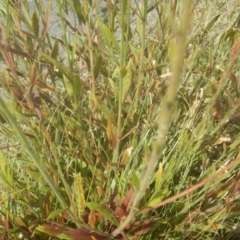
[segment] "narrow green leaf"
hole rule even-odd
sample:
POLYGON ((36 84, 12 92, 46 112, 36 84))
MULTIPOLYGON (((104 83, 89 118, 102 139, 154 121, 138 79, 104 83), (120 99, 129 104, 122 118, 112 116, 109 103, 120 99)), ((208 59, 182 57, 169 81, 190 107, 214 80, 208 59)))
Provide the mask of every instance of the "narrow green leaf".
POLYGON ((40 36, 39 35, 39 23, 38 18, 35 10, 32 16, 32 25, 33 31, 36 37, 40 36))
POLYGON ((132 172, 131 175, 131 182, 133 185, 135 189, 139 189, 140 185, 140 182, 138 177, 135 172, 132 172))
POLYGON ((102 57, 99 53, 97 56, 95 56, 96 61, 94 67, 94 75, 97 77, 102 64, 102 57))
POLYGON ((83 8, 82 4, 78 1, 73 1, 74 6, 72 7, 74 7, 74 11, 77 15, 77 17, 80 25, 81 24, 83 23, 84 25, 86 22, 86 20, 84 19, 86 19, 83 8))
POLYGON ((223 33, 221 36, 218 45, 219 43, 219 47, 222 43, 223 42, 227 40, 227 39, 231 41, 233 44, 234 40, 234 36, 237 36, 239 33, 238 34, 239 30, 235 30, 232 29, 228 30, 229 31, 223 33))
POLYGON ((155 179, 155 191, 158 189, 161 183, 163 175, 163 166, 161 162, 160 161, 157 173, 155 179))
POLYGON ((41 55, 45 58, 51 63, 52 63, 57 70, 58 71, 62 74, 67 75, 65 76, 69 76, 69 72, 68 69, 67 69, 60 63, 54 59, 50 56, 46 54, 42 53, 41 55))
POLYGON ((113 34, 107 26, 105 25, 100 17, 97 17, 98 22, 103 35, 105 40, 106 40, 110 47, 111 45, 119 52, 120 52, 120 48, 118 43, 116 39, 113 34))
POLYGON ((56 218, 58 216, 60 216, 58 215, 65 211, 64 209, 57 209, 53 211, 52 211, 47 218, 48 220, 56 218))
POLYGON ((161 202, 169 193, 169 191, 166 187, 165 189, 161 189, 161 192, 160 192, 153 197, 146 205, 148 207, 153 207, 157 204, 161 202))
POLYGON ((69 78, 64 75, 63 76, 63 81, 68 94, 69 94, 70 97, 73 97, 74 95, 74 87, 72 83, 69 78))
POLYGON ((11 185, 13 181, 12 175, 11 174, 6 160, 1 150, 0 153, 0 166, 2 174, 6 182, 11 185))
POLYGON ((120 70, 120 75, 122 80, 126 75, 127 73, 127 69, 124 67, 123 66, 120 70))
POLYGON ((0 3, 0 11, 4 13, 4 15, 7 15, 7 11, 5 7, 5 5, 4 7, 1 1, 0 3))
POLYGON ((117 219, 110 211, 112 210, 108 209, 102 205, 97 203, 92 202, 88 202, 87 201, 86 206, 89 208, 98 212, 105 218, 112 223, 118 226, 118 225, 119 224, 117 219))
POLYGON ((127 67, 126 68, 126 72, 125 77, 124 75, 122 82, 123 80, 122 89, 122 101, 124 102, 127 95, 129 91, 132 81, 134 74, 134 68, 136 68, 136 66, 135 66, 133 61, 132 58, 131 58, 128 63, 127 67))
POLYGON ((3 175, 0 174, 0 180, 1 186, 7 189, 8 190, 13 190, 14 192, 14 190, 10 184, 9 185, 9 181, 8 183, 5 178, 1 176, 3 175))
POLYGON ((99 102, 98 106, 101 111, 103 114, 106 120, 109 120, 114 121, 113 117, 113 113, 112 112, 106 105, 106 104, 99 102))
POLYGON ((74 35, 72 43, 72 57, 74 62, 75 58, 75 57, 78 47, 77 43, 79 39, 79 36, 77 32, 74 34, 74 35))
POLYGON ((73 81, 74 88, 74 92, 77 102, 79 98, 80 97, 82 85, 81 84, 80 76, 76 74, 74 74, 73 79, 74 83, 73 81))
POLYGON ((213 26, 221 15, 222 14, 219 14, 217 15, 211 19, 209 23, 207 25, 205 29, 205 31, 208 31, 206 32, 210 31, 213 26))
POLYGON ((39 171, 35 169, 31 169, 30 167, 24 167, 23 169, 33 178, 39 181, 39 180, 41 177, 41 175, 39 171))
POLYGON ((51 52, 51 58, 53 59, 57 59, 57 57, 59 54, 59 48, 58 41, 59 40, 55 39, 54 45, 51 52))

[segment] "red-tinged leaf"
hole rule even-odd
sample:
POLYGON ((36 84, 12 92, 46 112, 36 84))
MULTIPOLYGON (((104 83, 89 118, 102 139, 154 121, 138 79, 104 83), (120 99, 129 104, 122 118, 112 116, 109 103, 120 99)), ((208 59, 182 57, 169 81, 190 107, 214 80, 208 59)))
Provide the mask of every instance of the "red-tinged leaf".
POLYGON ((238 97, 239 96, 239 92, 238 94, 239 91, 238 88, 239 90, 238 84, 238 80, 236 76, 232 70, 229 75, 230 80, 231 80, 235 91, 238 97))
POLYGON ((154 223, 152 221, 146 220, 142 223, 143 222, 136 222, 132 225, 130 225, 129 229, 132 229, 130 230, 131 234, 132 234, 136 236, 140 236, 147 233, 148 231, 152 229, 154 223))
POLYGON ((230 191, 229 193, 230 197, 234 196, 235 194, 239 192, 240 188, 240 173, 238 173, 234 180, 232 185, 231 186, 230 191))
POLYGON ((59 239, 74 240, 80 240, 78 239, 85 240, 106 240, 110 238, 111 238, 111 236, 107 234, 92 230, 84 227, 76 229, 70 228, 64 226, 58 225, 41 225, 43 226, 38 226, 37 229, 39 231, 47 234, 51 236, 58 237, 59 239))
POLYGON ((94 210, 90 210, 90 212, 88 218, 88 224, 90 227, 94 227, 96 223, 96 218, 97 220, 96 215, 94 210))
POLYGON ((192 210, 194 211, 190 211, 187 216, 184 220, 183 222, 186 223, 192 224, 190 223, 195 221, 202 216, 204 216, 204 213, 202 211, 198 210, 192 210))
POLYGON ((42 38, 44 39, 47 35, 49 31, 48 32, 50 20, 50 16, 51 2, 49 1, 46 7, 45 14, 45 18, 43 19, 43 23, 42 38))
POLYGON ((117 139, 117 127, 113 124, 111 120, 108 120, 107 127, 106 131, 108 139, 110 143, 112 148, 114 149, 116 147, 117 139))
POLYGON ((29 103, 30 106, 31 104, 39 118, 40 119, 44 118, 43 117, 43 115, 40 108, 42 104, 41 100, 40 93, 36 86, 34 86, 30 88, 30 98, 32 102, 29 103))
POLYGON ((127 214, 131 205, 133 194, 133 188, 130 188, 126 194, 125 198, 124 198, 121 202, 117 196, 116 195, 112 203, 111 209, 113 209, 115 214, 119 221, 123 218, 126 217, 127 214))
POLYGON ((129 209, 129 207, 131 204, 134 192, 133 188, 130 188, 127 193, 122 203, 122 207, 126 210, 124 211, 128 211, 129 209))
POLYGON ((237 215, 238 214, 239 216, 240 210, 240 206, 238 205, 234 205, 232 206, 231 206, 229 210, 229 214, 232 214, 237 215))
POLYGON ((21 56, 28 59, 33 59, 33 57, 32 57, 27 53, 21 50, 12 48, 10 47, 8 47, 2 43, 0 43, 0 51, 3 51, 4 52, 8 50, 8 51, 12 51, 10 52, 19 56, 21 56))
MULTIPOLYGON (((216 101, 215 108, 215 115, 216 115, 219 122, 221 121, 222 117, 222 113, 221 98, 222 97, 218 96, 216 101)), ((214 96, 217 93, 218 89, 218 84, 216 80, 214 78, 212 81, 212 92, 214 96)))
POLYGON ((14 224, 19 228, 26 230, 24 231, 29 231, 28 225, 23 218, 19 217, 14 217, 13 220, 14 220, 14 224))
POLYGON ((115 216, 116 216, 119 221, 119 223, 122 219, 122 218, 126 216, 125 211, 126 211, 126 207, 121 204, 121 202, 117 196, 116 195, 113 201, 110 206, 114 211, 115 216))
MULTIPOLYGON (((15 80, 20 81, 17 73, 15 69, 16 69, 14 60, 12 52, 10 47, 9 46, 5 46, 6 48, 4 53, 2 54, 5 56, 5 60, 10 70, 10 71, 13 75, 14 76, 15 80)), ((0 49, 1 51, 1 47, 0 49)))
POLYGON ((224 227, 224 223, 223 225, 220 221, 219 223, 211 223, 209 226, 209 231, 211 232, 215 232, 221 229, 222 229, 226 228, 224 227))
POLYGON ((125 216, 125 211, 123 210, 124 209, 119 206, 117 206, 114 212, 117 217, 119 221, 123 219, 126 215, 125 216))
POLYGON ((98 194, 101 199, 103 195, 103 190, 101 186, 97 186, 96 189, 97 187, 98 194))

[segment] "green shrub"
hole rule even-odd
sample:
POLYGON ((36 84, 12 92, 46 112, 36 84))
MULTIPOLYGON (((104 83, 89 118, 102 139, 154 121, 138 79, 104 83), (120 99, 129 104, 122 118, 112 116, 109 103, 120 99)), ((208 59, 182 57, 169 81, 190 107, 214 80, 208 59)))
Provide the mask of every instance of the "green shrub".
POLYGON ((239 88, 238 84, 239 70, 239 20, 236 2, 224 1, 152 1, 142 0, 138 3, 123 0, 118 3, 107 1, 104 18, 98 15, 100 6, 98 1, 86 1, 56 0, 57 3, 36 1, 36 11, 31 11, 27 0, 19 1, 2 0, 0 7, 2 18, 0 26, 1 34, 0 46, 3 62, 0 77, 1 94, 0 103, 0 113, 2 145, 0 155, 0 186, 1 192, 0 217, 0 239, 80 239, 90 240, 95 239, 227 239, 236 228, 239 220, 239 174, 238 169, 239 155, 239 88), (61 34, 55 36, 50 33, 53 14, 61 26, 61 34), (75 25, 67 18, 73 15, 77 21, 75 25))

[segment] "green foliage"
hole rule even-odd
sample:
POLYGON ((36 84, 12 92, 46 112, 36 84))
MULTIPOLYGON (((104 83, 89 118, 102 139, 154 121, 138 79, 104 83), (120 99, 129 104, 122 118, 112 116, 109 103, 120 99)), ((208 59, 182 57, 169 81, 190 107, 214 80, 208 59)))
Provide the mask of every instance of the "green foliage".
POLYGON ((0 154, 0 239, 80 239, 86 240, 123 239, 229 239, 238 226, 239 218, 239 102, 239 16, 236 2, 231 1, 151 1, 141 0, 138 5, 129 0, 115 1, 106 1, 106 20, 98 14, 100 7, 98 1, 49 1, 45 4, 36 0, 36 11, 30 11, 28 0, 18 1, 2 0, 0 4, 0 49, 3 60, 0 75, 0 135, 1 139, 0 154), (51 36, 50 31, 52 15, 56 15, 62 28, 61 36, 51 36), (69 13, 77 18, 77 26, 68 20, 69 13), (154 20, 148 21, 153 13, 154 20))

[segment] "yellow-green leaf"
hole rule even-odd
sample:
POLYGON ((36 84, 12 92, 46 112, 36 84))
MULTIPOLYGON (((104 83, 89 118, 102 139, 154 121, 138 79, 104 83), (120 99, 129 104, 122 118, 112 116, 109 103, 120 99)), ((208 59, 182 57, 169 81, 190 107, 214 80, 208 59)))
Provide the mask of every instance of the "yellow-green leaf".
POLYGON ((47 218, 48 220, 56 218, 58 215, 59 217, 59 213, 60 215, 63 211, 64 213, 64 209, 57 209, 53 211, 52 211, 47 218))
POLYGON ((74 88, 72 83, 69 78, 65 75, 63 75, 63 81, 67 92, 70 97, 73 97, 74 95, 74 88))
POLYGON ((163 173, 163 166, 161 162, 159 164, 158 170, 156 174, 155 181, 155 190, 157 190, 160 185, 161 181, 162 181, 163 173))
POLYGON ((104 38, 109 45, 109 46, 113 46, 118 52, 120 52, 120 48, 117 41, 114 36, 113 34, 107 26, 105 25, 100 17, 97 17, 98 22, 104 38))
POLYGON ((89 108, 92 110, 95 110, 96 109, 98 105, 98 101, 95 95, 92 91, 89 90, 88 93, 89 104, 89 108))
POLYGON ((74 94, 75 95, 77 102, 79 98, 81 93, 81 83, 80 76, 78 74, 74 74, 73 77, 74 93, 74 94))
POLYGON ((0 152, 0 168, 5 181, 9 184, 11 185, 13 181, 13 179, 9 169, 9 167, 5 158, 1 150, 0 152))
POLYGON ((140 183, 139 179, 135 172, 132 172, 131 175, 131 182, 133 185, 135 189, 139 189, 140 183))
POLYGON ((123 78, 123 83, 122 88, 123 86, 122 95, 122 102, 124 102, 129 91, 132 81, 132 80, 134 76, 134 70, 136 67, 134 64, 134 62, 131 57, 128 63, 127 67, 126 68, 126 73, 124 77, 123 78))
POLYGON ((152 198, 146 205, 148 207, 153 207, 157 204, 161 202, 169 193, 169 191, 166 187, 165 189, 161 189, 161 191, 152 198))

